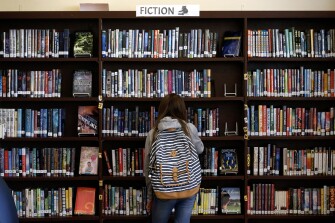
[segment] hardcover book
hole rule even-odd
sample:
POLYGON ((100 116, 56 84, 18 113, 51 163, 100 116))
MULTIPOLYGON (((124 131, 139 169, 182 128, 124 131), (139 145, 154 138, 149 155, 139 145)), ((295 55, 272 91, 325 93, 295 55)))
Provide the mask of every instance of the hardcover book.
POLYGON ((219 173, 222 175, 233 174, 237 174, 238 172, 238 161, 236 149, 221 149, 220 154, 220 160, 219 173))
POLYGON ((99 147, 92 147, 82 146, 81 148, 80 159, 79 174, 82 175, 97 175, 98 171, 98 159, 99 147))
POLYGON ((222 214, 241 214, 241 205, 240 188, 236 187, 222 187, 221 190, 221 210, 222 214))
POLYGON ((95 213, 95 198, 96 188, 86 187, 78 187, 77 190, 76 194, 76 198, 75 205, 74 214, 79 215, 94 215, 95 213))
POLYGON ((75 35, 75 39, 73 51, 74 51, 74 57, 92 57, 93 51, 93 34, 90 32, 76 32, 75 35))
POLYGON ((90 97, 92 94, 92 72, 87 70, 78 70, 74 72, 73 77, 73 96, 76 97, 90 97))
POLYGON ((222 50, 222 56, 227 57, 238 57, 240 53, 241 43, 241 34, 240 32, 226 31, 224 35, 222 50))
POLYGON ((84 136, 97 135, 98 131, 98 107, 96 106, 79 106, 78 109, 78 135, 80 136, 84 136))

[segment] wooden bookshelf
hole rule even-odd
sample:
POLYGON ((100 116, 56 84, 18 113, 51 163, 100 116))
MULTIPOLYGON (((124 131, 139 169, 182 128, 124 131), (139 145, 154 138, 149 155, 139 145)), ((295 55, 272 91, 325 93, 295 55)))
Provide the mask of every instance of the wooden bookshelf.
MULTIPOLYGON (((73 206, 75 202, 75 188, 79 186, 88 186, 97 188, 95 203, 96 211, 94 216, 62 216, 20 218, 20 222, 147 222, 146 216, 107 215, 103 214, 104 185, 109 184, 116 186, 141 188, 145 186, 144 176, 109 176, 103 151, 121 148, 144 148, 145 137, 136 137, 104 136, 103 131, 103 109, 113 106, 122 109, 127 108, 131 110, 138 106, 141 111, 150 111, 150 106, 159 106, 160 98, 102 97, 103 70, 116 71, 120 69, 146 69, 153 72, 159 69, 177 69, 187 71, 194 70, 211 69, 212 87, 212 98, 185 98, 187 107, 219 108, 219 135, 215 137, 202 136, 205 147, 226 148, 236 148, 238 152, 239 170, 237 175, 203 176, 202 188, 239 187, 241 194, 241 215, 221 215, 220 200, 218 204, 218 215, 193 215, 191 222, 218 222, 227 221, 237 223, 281 222, 300 223, 309 219, 320 220, 326 223, 334 222, 335 215, 325 215, 289 214, 285 215, 267 214, 247 214, 248 203, 247 187, 256 184, 275 184, 276 189, 285 191, 289 188, 334 186, 335 174, 328 176, 283 176, 282 171, 283 165, 281 156, 279 176, 254 176, 252 170, 250 175, 247 174, 247 149, 270 144, 282 148, 301 150, 316 147, 327 147, 333 152, 335 135, 319 136, 247 136, 246 127, 247 108, 253 105, 304 107, 308 108, 312 106, 324 111, 335 105, 335 97, 256 97, 247 95, 247 85, 248 73, 258 69, 298 69, 302 66, 314 70, 335 70, 335 51, 332 57, 319 58, 303 57, 280 58, 266 57, 248 57, 248 30, 284 29, 294 27, 299 30, 313 29, 317 31, 321 29, 334 29, 335 13, 330 11, 270 11, 266 12, 248 11, 240 12, 218 11, 201 11, 199 17, 161 17, 157 18, 145 17, 137 18, 134 11, 110 12, 0 12, 1 34, 12 29, 43 29, 70 30, 70 49, 68 58, 8 58, 0 57, 0 69, 37 70, 60 69, 62 74, 61 97, 55 98, 0 97, 0 108, 64 108, 66 112, 66 120, 64 124, 64 132, 62 137, 5 138, 0 140, 0 148, 29 147, 76 147, 74 177, 4 177, 9 186, 14 190, 21 190, 27 188, 74 187, 73 206), (206 29, 218 33, 216 56, 209 58, 111 58, 102 56, 102 30, 114 29, 127 30, 131 29, 162 30, 174 29, 179 26, 180 32, 186 33, 193 29, 206 29), (77 137, 77 108, 82 105, 99 105, 99 134, 94 137, 77 137), (99 172, 97 176, 82 176, 78 174, 80 151, 81 146, 99 146, 99 172), (79 69, 91 70, 93 74, 92 89, 92 98, 72 98, 72 74, 79 69), (91 31, 94 36, 93 58, 73 58, 73 47, 74 35, 75 31, 91 31), (222 41, 225 30, 243 32, 240 57, 226 58, 221 55, 222 41), (224 97, 224 83, 230 90, 237 86, 237 97, 224 97), (237 122, 238 135, 228 137, 224 133, 226 122, 229 130, 234 130, 237 122)), ((253 156, 251 152, 251 169, 253 164, 253 156)))

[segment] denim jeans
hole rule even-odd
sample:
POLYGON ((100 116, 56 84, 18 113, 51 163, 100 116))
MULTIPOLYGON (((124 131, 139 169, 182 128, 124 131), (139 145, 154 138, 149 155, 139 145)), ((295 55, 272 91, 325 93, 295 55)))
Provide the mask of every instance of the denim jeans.
POLYGON ((152 208, 152 223, 167 223, 168 221, 173 208, 175 209, 174 214, 174 223, 189 223, 191 218, 192 210, 195 201, 196 195, 193 196, 189 198, 182 199, 164 200, 154 197, 152 208))

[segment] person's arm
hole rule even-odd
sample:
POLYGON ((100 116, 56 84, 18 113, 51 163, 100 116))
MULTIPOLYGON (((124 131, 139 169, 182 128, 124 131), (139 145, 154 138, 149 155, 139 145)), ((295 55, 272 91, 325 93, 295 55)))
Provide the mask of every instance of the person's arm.
POLYGON ((0 218, 0 222, 3 223, 18 223, 19 221, 17 214, 17 210, 12 196, 11 193, 11 191, 1 176, 0 178, 0 211, 1 209, 0 218))
POLYGON ((203 143, 198 135, 198 131, 196 127, 191 123, 188 123, 188 126, 191 139, 192 143, 193 143, 198 154, 201 154, 203 152, 204 148, 204 147, 203 143))

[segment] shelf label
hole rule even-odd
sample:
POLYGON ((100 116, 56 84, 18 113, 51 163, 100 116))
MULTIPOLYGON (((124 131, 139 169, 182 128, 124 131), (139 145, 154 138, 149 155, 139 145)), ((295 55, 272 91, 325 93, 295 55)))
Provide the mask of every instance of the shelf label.
POLYGON ((198 5, 136 5, 136 17, 160 17, 191 16, 199 16, 200 14, 200 6, 198 5))

